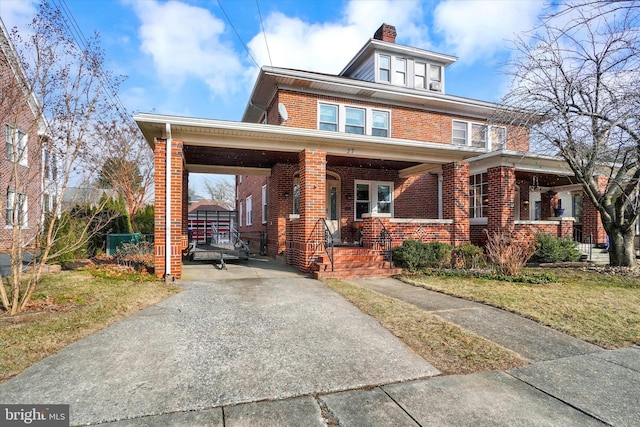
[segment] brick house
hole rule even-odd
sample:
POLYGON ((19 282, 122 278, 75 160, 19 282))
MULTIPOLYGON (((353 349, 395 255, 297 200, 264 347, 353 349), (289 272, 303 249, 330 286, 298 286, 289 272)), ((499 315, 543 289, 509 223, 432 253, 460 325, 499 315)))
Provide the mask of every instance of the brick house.
POLYGON ((0 19, 0 121, 3 127, 0 142, 0 198, 3 214, 0 220, 0 251, 5 251, 11 248, 14 238, 14 227, 21 227, 21 245, 32 246, 45 214, 55 206, 55 184, 56 176, 55 159, 42 151, 40 139, 44 137, 46 130, 46 123, 39 113, 39 108, 34 97, 26 92, 26 79, 3 22, 0 19))
POLYGON ((491 122, 498 105, 446 94, 446 68, 456 61, 456 57, 395 44, 396 28, 385 23, 338 75, 271 67, 261 68, 241 123, 145 114, 134 117, 156 154, 156 263, 158 274, 180 275, 180 250, 184 242, 184 201, 189 171, 236 174, 236 192, 240 234, 265 233, 268 255, 282 256, 286 262, 317 277, 394 274, 387 252, 407 239, 447 242, 455 246, 468 241, 483 245, 487 230, 529 233, 539 229, 559 236, 592 235, 597 242, 606 239, 597 213, 582 194, 581 188, 573 183, 567 166, 557 158, 530 153, 527 128, 491 122), (170 157, 165 155, 167 145, 171 146, 170 157))

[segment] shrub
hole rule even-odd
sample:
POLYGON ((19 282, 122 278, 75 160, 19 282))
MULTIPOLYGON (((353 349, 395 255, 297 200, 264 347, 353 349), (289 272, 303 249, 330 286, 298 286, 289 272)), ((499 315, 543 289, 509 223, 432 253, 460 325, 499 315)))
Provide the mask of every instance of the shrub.
POLYGON ((577 248, 577 242, 576 242, 569 238, 561 238, 548 234, 539 234, 536 238, 536 240, 538 247, 531 259, 533 262, 544 263, 549 263, 571 261, 571 262, 579 260, 582 254, 577 248))
POLYGON ((451 264, 453 268, 474 269, 480 268, 485 265, 485 262, 483 249, 470 243, 465 243, 454 248, 451 253, 451 264))
POLYGON ((441 268, 450 264, 451 256, 452 246, 445 243, 435 242, 424 243, 410 239, 404 241, 402 246, 393 249, 393 259, 397 265, 410 271, 416 271, 422 268, 428 267, 437 268, 441 268))
POLYGON ((517 275, 536 251, 537 245, 536 240, 517 236, 506 232, 487 233, 488 237, 486 245, 487 256, 498 274, 513 276, 517 275))

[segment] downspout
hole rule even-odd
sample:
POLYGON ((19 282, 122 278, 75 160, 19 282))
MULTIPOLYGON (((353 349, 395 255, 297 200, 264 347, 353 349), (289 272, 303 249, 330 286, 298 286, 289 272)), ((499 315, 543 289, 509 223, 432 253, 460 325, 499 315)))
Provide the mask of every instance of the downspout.
POLYGON ((165 248, 165 275, 164 277, 166 281, 172 281, 171 270, 171 253, 172 249, 171 232, 171 224, 172 220, 171 215, 171 179, 172 171, 171 166, 172 140, 170 123, 166 123, 166 137, 165 168, 165 248))

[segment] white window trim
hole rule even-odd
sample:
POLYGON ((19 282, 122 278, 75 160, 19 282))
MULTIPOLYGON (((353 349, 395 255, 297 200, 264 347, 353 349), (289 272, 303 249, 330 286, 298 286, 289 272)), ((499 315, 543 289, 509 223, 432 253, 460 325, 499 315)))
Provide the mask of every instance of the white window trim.
POLYGON ((377 188, 380 185, 388 185, 390 188, 391 195, 390 208, 390 214, 392 219, 394 216, 394 205, 395 201, 394 192, 395 191, 393 182, 385 181, 355 180, 354 180, 354 194, 353 213, 354 221, 363 221, 360 219, 356 218, 357 212, 356 207, 357 201, 357 184, 365 184, 369 185, 369 209, 368 213, 374 215, 378 214, 377 209, 378 205, 377 188))
POLYGON ((239 211, 238 222, 238 226, 239 228, 243 226, 243 223, 242 219, 243 215, 243 206, 242 202, 239 202, 238 205, 239 211))
POLYGON ((16 209, 20 207, 16 202, 15 197, 21 195, 24 197, 22 208, 22 218, 23 220, 21 224, 18 224, 21 229, 28 229, 28 198, 26 193, 16 192, 8 190, 6 195, 5 216, 5 229, 13 229, 13 224, 16 220, 15 213, 16 209), (7 215, 7 210, 10 205, 13 212, 13 216, 11 224, 6 223, 7 215))
POLYGON ((262 210, 261 214, 262 224, 266 224, 267 222, 267 185, 263 185, 262 188, 262 210))
POLYGON ((486 147, 483 148, 487 151, 492 151, 492 148, 499 145, 499 141, 493 141, 493 134, 492 130, 495 128, 501 128, 505 129, 505 139, 504 143, 506 147, 507 136, 508 138, 506 126, 491 125, 485 124, 487 123, 469 121, 456 119, 452 119, 451 144, 459 146, 467 146, 471 147, 473 140, 473 125, 485 126, 487 129, 487 140, 486 147), (466 124, 465 144, 454 144, 453 139, 453 123, 457 122, 466 124))
POLYGON ((251 226, 252 224, 252 196, 248 196, 245 200, 245 207, 246 205, 245 214, 245 222, 247 226, 251 226))
POLYGON ((28 168, 28 142, 29 136, 27 132, 25 132, 19 128, 16 128, 6 123, 5 134, 5 138, 10 135, 11 140, 5 140, 5 150, 8 145, 12 145, 12 156, 6 151, 6 156, 7 160, 14 162, 19 153, 20 157, 17 163, 28 168), (18 138, 19 133, 23 133, 23 138, 18 138))
POLYGON ((365 124, 364 135, 372 136, 373 128, 373 111, 386 113, 388 118, 387 137, 391 137, 391 131, 392 133, 391 125, 392 119, 391 114, 391 110, 382 108, 336 103, 322 101, 318 101, 317 106, 317 113, 316 128, 320 129, 320 105, 338 106, 338 127, 337 132, 345 133, 346 125, 346 109, 351 108, 365 110, 365 124))
POLYGON ((375 82, 380 83, 392 84, 393 80, 393 70, 392 72, 393 65, 393 61, 394 57, 390 54, 378 53, 375 57, 375 82), (380 58, 382 56, 389 58, 389 70, 388 68, 389 76, 389 80, 381 80, 380 77, 380 69, 381 71, 380 58))

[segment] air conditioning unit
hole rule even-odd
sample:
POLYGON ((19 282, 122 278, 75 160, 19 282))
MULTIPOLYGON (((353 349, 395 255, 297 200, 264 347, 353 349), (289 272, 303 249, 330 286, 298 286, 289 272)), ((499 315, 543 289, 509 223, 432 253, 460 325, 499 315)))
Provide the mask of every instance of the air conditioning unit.
POLYGON ((430 82, 429 89, 433 91, 441 91, 441 83, 436 81, 432 82, 430 82))

